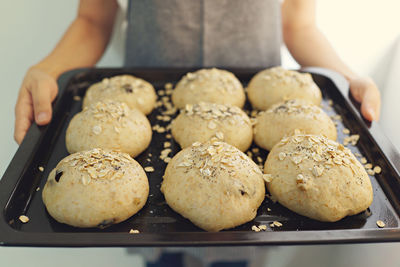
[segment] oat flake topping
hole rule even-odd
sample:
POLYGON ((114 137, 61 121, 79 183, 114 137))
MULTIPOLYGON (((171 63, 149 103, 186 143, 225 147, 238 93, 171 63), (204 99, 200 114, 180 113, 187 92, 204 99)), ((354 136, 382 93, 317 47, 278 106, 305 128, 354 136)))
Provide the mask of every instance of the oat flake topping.
MULTIPOLYGON (((228 146, 223 142, 215 138, 209 142, 205 143, 194 142, 191 147, 192 153, 186 155, 182 161, 177 163, 177 167, 194 168, 198 169, 203 178, 213 181, 221 170, 227 170, 232 175, 236 174, 234 170, 236 166, 244 166, 249 164, 249 158, 245 154, 231 146, 228 146)), ((253 168, 251 169, 255 174, 262 175, 260 168, 253 168)))
POLYGON ((79 152, 71 155, 66 161, 70 166, 77 167, 79 171, 83 171, 87 172, 90 176, 83 176, 82 180, 81 182, 85 185, 89 184, 91 180, 102 179, 114 180, 122 177, 125 172, 127 166, 132 163, 132 158, 128 154, 124 153, 120 153, 112 151, 108 151, 98 148, 92 149, 93 150, 79 152))
POLYGON ((251 124, 250 120, 243 111, 239 108, 235 106, 200 102, 202 103, 191 105, 192 104, 187 104, 184 111, 187 116, 198 116, 205 120, 211 120, 208 126, 211 130, 216 128, 215 120, 228 120, 229 123, 233 124, 238 121, 241 124, 248 123, 246 124, 251 124))
POLYGON ((185 75, 182 80, 182 84, 183 84, 190 90, 194 89, 192 82, 196 80, 200 82, 204 80, 210 80, 214 81, 215 88, 210 88, 210 90, 218 90, 224 92, 232 93, 236 91, 241 89, 239 84, 235 82, 235 77, 230 74, 215 68, 210 69, 205 69, 199 70, 195 72, 190 72, 185 75))

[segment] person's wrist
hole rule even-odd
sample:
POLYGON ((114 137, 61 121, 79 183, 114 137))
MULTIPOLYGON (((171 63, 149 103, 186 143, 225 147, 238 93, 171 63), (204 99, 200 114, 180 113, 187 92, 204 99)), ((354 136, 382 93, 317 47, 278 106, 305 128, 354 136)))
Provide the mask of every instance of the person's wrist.
POLYGON ((30 67, 30 70, 38 70, 43 72, 49 75, 55 79, 57 79, 60 74, 60 72, 56 66, 52 66, 44 63, 39 63, 30 67))

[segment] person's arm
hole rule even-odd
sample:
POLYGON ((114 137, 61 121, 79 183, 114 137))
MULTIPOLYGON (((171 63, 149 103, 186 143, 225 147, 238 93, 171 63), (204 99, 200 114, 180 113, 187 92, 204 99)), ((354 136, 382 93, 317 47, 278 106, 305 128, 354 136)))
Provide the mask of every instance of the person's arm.
POLYGON ((362 77, 353 72, 339 57, 323 34, 316 26, 315 11, 315 0, 285 0, 282 5, 282 19, 283 35, 284 41, 288 49, 296 61, 303 67, 310 66, 317 66, 331 69, 340 73, 350 82, 350 90, 354 98, 361 103, 361 112, 364 117, 370 121, 379 119, 380 109, 380 94, 378 89, 373 80, 368 77, 362 77))
POLYGON ((28 70, 22 83, 15 108, 15 122, 14 137, 17 143, 21 143, 25 135, 33 120, 39 125, 47 124, 51 119, 52 110, 51 103, 55 98, 58 92, 56 80, 61 73, 76 68, 93 66, 100 59, 104 52, 110 39, 116 14, 118 9, 118 5, 116 0, 81 0, 77 16, 55 48, 47 57, 37 64, 33 66, 28 70))

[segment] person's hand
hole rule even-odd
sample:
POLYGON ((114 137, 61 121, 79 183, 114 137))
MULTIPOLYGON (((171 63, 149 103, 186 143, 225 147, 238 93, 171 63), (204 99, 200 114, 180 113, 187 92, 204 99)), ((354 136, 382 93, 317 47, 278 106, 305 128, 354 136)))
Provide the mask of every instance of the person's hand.
POLYGON ((373 120, 377 121, 379 120, 380 112, 380 108, 381 102, 380 93, 376 85, 372 79, 368 77, 357 77, 349 80, 350 86, 350 91, 355 100, 361 103, 361 113, 366 120, 373 121, 373 120))
POLYGON ((54 77, 37 67, 32 67, 27 72, 22 83, 15 108, 15 119, 14 138, 17 143, 20 144, 33 121, 34 121, 39 125, 44 125, 50 122, 52 114, 52 108, 51 104, 58 92, 58 88, 57 83, 54 77))

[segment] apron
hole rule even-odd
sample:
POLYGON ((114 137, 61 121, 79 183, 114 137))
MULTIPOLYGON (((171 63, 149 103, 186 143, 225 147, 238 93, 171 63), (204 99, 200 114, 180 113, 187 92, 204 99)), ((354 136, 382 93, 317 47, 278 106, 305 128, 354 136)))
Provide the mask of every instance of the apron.
MULTIPOLYGON (((232 67, 253 68, 265 68, 280 65, 281 29, 280 0, 129 0, 127 19, 128 25, 126 34, 125 59, 125 67, 211 67, 228 68, 232 67)), ((148 261, 155 261, 162 252, 185 252, 185 261, 188 266, 202 266, 215 261, 227 261, 247 260, 250 266, 260 266, 268 252, 262 247, 258 248, 254 247, 206 247, 202 248, 129 248, 129 253, 138 253, 148 261)))
POLYGON ((224 68, 234 67, 265 68, 280 65, 281 29, 280 6, 279 0, 131 0, 128 7, 127 18, 128 24, 126 38, 125 66, 132 67, 217 67, 224 68))

